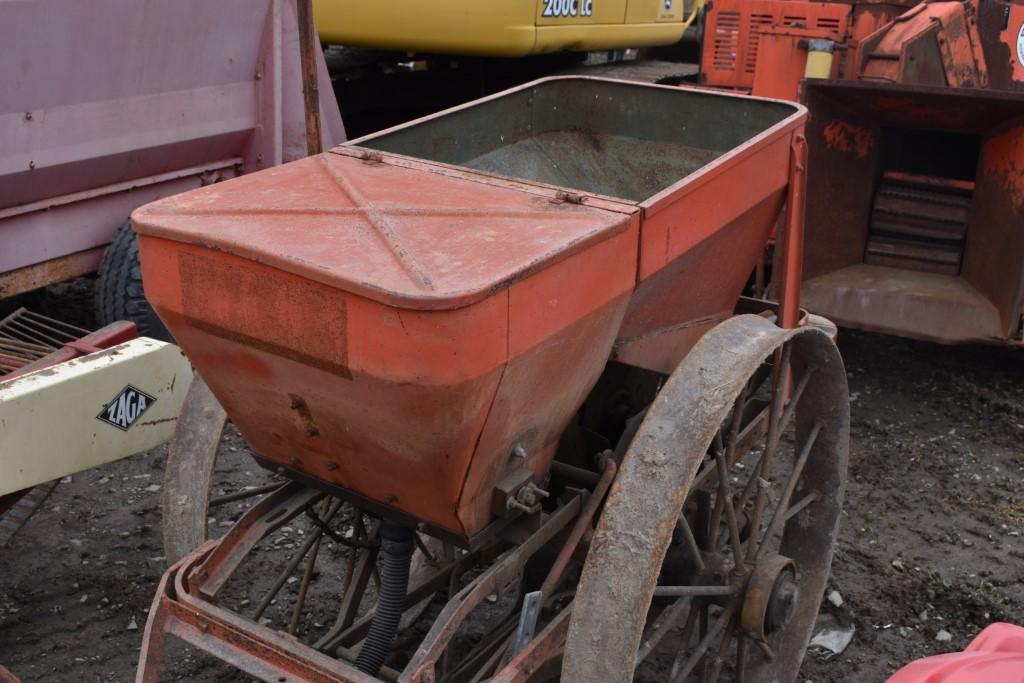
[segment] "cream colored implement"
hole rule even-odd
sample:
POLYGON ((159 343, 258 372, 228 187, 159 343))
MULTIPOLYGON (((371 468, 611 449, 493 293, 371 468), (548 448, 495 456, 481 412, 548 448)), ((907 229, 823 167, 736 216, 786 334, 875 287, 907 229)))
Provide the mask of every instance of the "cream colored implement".
POLYGON ((139 338, 108 349, 35 372, 0 384, 0 496, 153 448, 171 438, 193 374, 190 364, 177 346, 146 338, 139 338))

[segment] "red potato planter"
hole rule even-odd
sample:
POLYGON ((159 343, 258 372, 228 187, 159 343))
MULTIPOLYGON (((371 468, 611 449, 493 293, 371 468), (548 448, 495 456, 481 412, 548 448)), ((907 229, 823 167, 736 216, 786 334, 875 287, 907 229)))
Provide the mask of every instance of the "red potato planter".
MULTIPOLYGON (((797 325, 805 112, 799 105, 722 94, 585 78, 543 80, 363 139, 308 159, 148 205, 134 213, 149 298, 263 464, 295 480, 259 502, 221 539, 185 557, 167 572, 151 611, 137 680, 156 680, 165 635, 171 634, 265 680, 340 681, 561 680, 794 680, 827 579, 845 480, 848 422, 845 373, 833 342, 819 328, 797 325), (356 530, 344 594, 334 625, 300 640, 236 613, 222 590, 258 542, 319 502, 320 535, 343 507, 356 530), (735 315, 740 295, 787 200, 779 305, 746 301, 757 314, 735 315), (511 608, 467 654, 458 631, 492 592, 511 596, 511 608), (410 654, 401 655, 391 645, 422 600, 441 592, 449 600, 410 654), (378 601, 367 613, 358 606, 379 561, 378 601)), ((289 632, 302 621, 304 587, 289 632)))

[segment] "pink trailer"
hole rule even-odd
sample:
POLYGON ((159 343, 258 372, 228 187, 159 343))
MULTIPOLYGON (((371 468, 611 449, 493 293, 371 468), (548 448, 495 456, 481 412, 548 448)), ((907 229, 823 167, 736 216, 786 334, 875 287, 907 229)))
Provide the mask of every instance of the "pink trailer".
MULTIPOLYGON (((0 3, 0 39, 6 57, 0 61, 0 299, 97 270, 108 250, 109 278, 101 271, 100 317, 135 319, 144 334, 155 321, 142 297, 131 230, 118 231, 134 208, 150 201, 304 156, 306 147, 295 0, 177 0, 170 2, 127 0, 33 0, 0 3)), ((344 141, 345 134, 323 60, 317 55, 323 144, 326 148, 344 141)))

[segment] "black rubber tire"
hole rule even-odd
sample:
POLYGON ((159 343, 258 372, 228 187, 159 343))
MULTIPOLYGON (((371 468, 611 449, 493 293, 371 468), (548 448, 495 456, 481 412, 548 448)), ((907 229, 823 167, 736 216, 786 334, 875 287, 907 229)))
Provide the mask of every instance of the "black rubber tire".
POLYGON ((118 229, 111 244, 107 247, 99 267, 95 290, 95 309, 97 321, 103 326, 121 320, 127 320, 136 323, 139 335, 165 341, 174 341, 171 335, 144 296, 137 238, 129 221, 125 221, 118 229))

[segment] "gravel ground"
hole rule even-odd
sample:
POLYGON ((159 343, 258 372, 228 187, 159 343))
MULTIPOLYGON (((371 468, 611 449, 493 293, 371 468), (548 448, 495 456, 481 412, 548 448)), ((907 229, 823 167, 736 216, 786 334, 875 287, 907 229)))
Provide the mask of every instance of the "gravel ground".
MULTIPOLYGON (((848 367, 853 403, 851 465, 846 507, 831 587, 841 599, 822 608, 821 626, 854 627, 853 641, 843 654, 828 659, 820 652, 809 653, 800 681, 882 681, 901 664, 921 656, 960 649, 986 624, 999 620, 1024 623, 1024 545, 1020 542, 1024 526, 1024 385, 1021 381, 1024 359, 1019 352, 987 347, 945 347, 856 332, 843 332, 839 343, 848 367)), ((132 681, 148 607, 164 564, 159 533, 162 455, 158 450, 78 474, 61 484, 28 526, 0 554, 0 660, 25 682, 132 681)), ((264 483, 268 478, 247 456, 244 442, 229 428, 218 467, 219 489, 264 483)), ((213 681, 247 680, 187 651, 176 650, 170 654, 166 680, 213 681)), ((236 604, 260 593, 269 578, 250 575, 232 592, 236 604)), ((286 622, 295 587, 288 587, 266 616, 275 624, 286 622)), ((221 533, 245 506, 237 504, 216 510, 210 529, 221 533)), ((282 551, 297 545, 304 531, 296 524, 267 551, 282 551)), ((337 577, 322 573, 313 584, 325 593, 336 590, 337 577)), ((309 632, 325 629, 326 614, 312 614, 304 628, 309 632)), ((342 563, 348 550, 330 542, 324 555, 342 563)), ((84 285, 63 293, 86 301, 84 285)))

